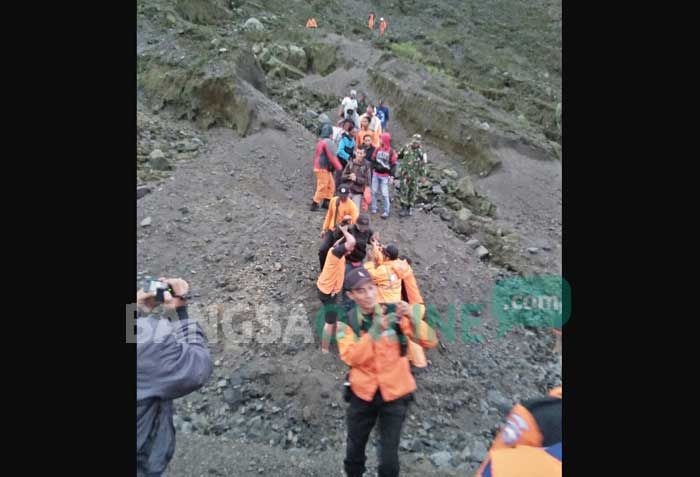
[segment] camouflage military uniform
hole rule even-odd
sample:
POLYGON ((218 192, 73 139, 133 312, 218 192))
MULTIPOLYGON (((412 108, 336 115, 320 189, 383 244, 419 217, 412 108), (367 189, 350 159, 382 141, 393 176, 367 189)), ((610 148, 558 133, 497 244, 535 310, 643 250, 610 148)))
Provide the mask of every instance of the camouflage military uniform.
POLYGON ((398 155, 400 171, 399 172, 399 179, 400 185, 397 193, 402 209, 401 207, 400 216, 412 215, 412 208, 415 204, 418 188, 419 179, 426 177, 427 173, 426 161, 424 152, 421 146, 421 135, 414 134, 410 143, 405 146, 398 155))

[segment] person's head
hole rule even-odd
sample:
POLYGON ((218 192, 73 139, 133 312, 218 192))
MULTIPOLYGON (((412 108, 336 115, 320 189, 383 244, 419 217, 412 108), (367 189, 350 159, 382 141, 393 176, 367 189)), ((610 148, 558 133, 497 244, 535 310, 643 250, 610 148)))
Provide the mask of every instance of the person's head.
POLYGON ((391 137, 390 133, 384 131, 381 135, 382 148, 385 150, 390 148, 391 146, 391 137))
POLYGON ((361 129, 363 130, 367 130, 368 128, 369 122, 369 118, 365 116, 363 116, 360 121, 361 129))
POLYGON ((357 129, 353 126, 348 130, 348 132, 351 138, 355 138, 357 133, 357 129))
POLYGON ((382 97, 379 101, 379 106, 384 107, 385 105, 385 101, 382 97))
POLYGON ((377 302, 377 297, 376 288, 368 271, 362 266, 351 269, 345 278, 345 284, 347 287, 347 295, 363 312, 368 313, 372 312, 377 302))
POLYGON ((325 123, 321 126, 320 137, 323 138, 330 138, 332 134, 333 128, 333 126, 329 123, 325 123))
POLYGON ((340 202, 344 203, 348 200, 349 192, 349 188, 346 186, 340 186, 338 190, 338 194, 337 194, 340 200, 340 202))
POLYGON ((398 258, 399 252, 398 247, 393 244, 389 244, 391 245, 387 245, 384 249, 383 252, 385 256, 388 260, 395 260, 398 258))
POLYGON ((412 136, 411 143, 411 147, 414 149, 420 148, 422 144, 422 138, 420 134, 415 134, 412 136))
POLYGON ((356 99, 357 94, 356 90, 351 90, 350 93, 350 98, 352 99, 356 99))
POLYGON ((362 148, 357 148, 356 151, 354 161, 357 164, 362 164, 366 157, 366 150, 362 148))
POLYGON ((371 146, 372 137, 368 134, 363 137, 363 146, 366 148, 370 148, 371 146))
POLYGON ((368 231, 370 226, 370 219, 369 214, 363 212, 363 213, 359 214, 356 224, 357 229, 361 232, 363 232, 363 233, 368 231))
POLYGON ((352 120, 348 119, 346 119, 343 121, 341 126, 344 131, 349 132, 350 128, 352 128, 354 124, 352 120))
POLYGON ((372 105, 370 104, 371 105, 367 106, 366 112, 369 117, 372 117, 374 110, 372 105))

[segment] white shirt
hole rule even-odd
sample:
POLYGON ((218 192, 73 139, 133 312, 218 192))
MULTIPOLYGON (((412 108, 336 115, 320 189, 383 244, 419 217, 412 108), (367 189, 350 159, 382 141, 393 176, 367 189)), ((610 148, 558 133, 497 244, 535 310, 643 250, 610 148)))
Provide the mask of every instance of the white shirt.
POLYGON ((346 114, 348 109, 352 109, 357 112, 358 104, 356 99, 352 99, 349 97, 345 97, 342 101, 341 105, 342 105, 344 115, 346 114))

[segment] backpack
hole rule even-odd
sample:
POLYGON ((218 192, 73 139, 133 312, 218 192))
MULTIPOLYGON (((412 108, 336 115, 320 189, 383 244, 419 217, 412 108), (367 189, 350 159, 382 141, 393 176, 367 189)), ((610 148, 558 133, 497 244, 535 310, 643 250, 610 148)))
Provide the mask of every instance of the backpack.
MULTIPOLYGON (((333 172, 334 168, 330 160, 326 154, 324 149, 322 150, 320 155, 319 162, 321 169, 325 169, 333 172)), ((334 146, 333 142, 330 138, 325 138, 326 146, 329 147, 334 146)))

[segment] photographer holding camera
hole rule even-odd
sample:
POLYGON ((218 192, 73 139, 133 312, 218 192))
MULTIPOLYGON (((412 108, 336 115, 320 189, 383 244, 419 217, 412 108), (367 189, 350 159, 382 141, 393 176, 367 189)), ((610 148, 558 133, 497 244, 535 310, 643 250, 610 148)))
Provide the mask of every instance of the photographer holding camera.
POLYGON ((146 288, 137 291, 137 305, 140 315, 135 325, 145 333, 137 335, 137 475, 150 477, 159 476, 164 472, 175 451, 175 430, 173 424, 173 400, 184 396, 202 387, 212 374, 212 363, 206 337, 198 323, 188 317, 186 295, 190 287, 185 280, 175 278, 159 278, 158 281, 150 281, 146 288), (160 304, 167 311, 175 311, 179 319, 171 321, 159 318, 149 313, 160 304))

